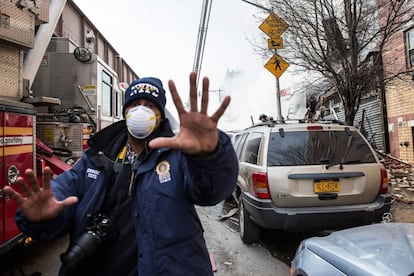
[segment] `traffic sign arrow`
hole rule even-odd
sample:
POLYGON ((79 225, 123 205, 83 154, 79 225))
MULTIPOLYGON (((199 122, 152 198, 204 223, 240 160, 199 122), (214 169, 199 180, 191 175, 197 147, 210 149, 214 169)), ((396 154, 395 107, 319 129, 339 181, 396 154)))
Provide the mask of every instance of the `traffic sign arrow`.
POLYGON ((274 75, 278 78, 282 75, 289 66, 289 65, 283 58, 276 54, 274 54, 274 56, 265 64, 265 68, 267 69, 274 75))
POLYGON ((282 49, 283 47, 283 39, 281 38, 269 38, 268 41, 268 48, 271 49, 282 49))
POLYGON ((273 38, 278 38, 287 29, 289 25, 281 18, 274 13, 271 13, 258 28, 261 30, 270 37, 273 38))

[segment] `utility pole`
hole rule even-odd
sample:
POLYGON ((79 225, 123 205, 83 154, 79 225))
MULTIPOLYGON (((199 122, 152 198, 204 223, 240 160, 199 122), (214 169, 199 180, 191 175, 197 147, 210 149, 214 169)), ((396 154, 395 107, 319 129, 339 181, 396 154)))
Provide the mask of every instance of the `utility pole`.
POLYGON ((199 29, 197 42, 195 55, 194 59, 193 70, 195 72, 197 72, 197 78, 196 82, 197 88, 198 86, 200 73, 204 50, 207 32, 209 21, 212 0, 203 0, 199 29))

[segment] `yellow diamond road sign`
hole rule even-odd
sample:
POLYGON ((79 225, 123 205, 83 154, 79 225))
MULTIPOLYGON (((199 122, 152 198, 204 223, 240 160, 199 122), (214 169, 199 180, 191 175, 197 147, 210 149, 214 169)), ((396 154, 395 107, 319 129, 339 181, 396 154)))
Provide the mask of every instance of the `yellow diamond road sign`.
POLYGON ((283 58, 276 54, 265 64, 265 68, 267 69, 274 75, 278 78, 282 75, 289 66, 289 65, 283 58))
POLYGON ((270 37, 272 38, 276 38, 280 37, 281 34, 285 32, 285 31, 288 27, 288 24, 281 18, 274 13, 271 13, 258 28, 261 30, 270 37))

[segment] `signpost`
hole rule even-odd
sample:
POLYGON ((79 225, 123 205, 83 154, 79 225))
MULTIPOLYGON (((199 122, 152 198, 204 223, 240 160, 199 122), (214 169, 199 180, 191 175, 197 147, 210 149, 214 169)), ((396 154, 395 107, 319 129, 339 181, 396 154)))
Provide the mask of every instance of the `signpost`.
POLYGON ((274 56, 266 63, 265 68, 267 69, 278 78, 285 72, 289 65, 285 60, 276 53, 276 49, 283 49, 283 40, 280 36, 285 32, 289 25, 281 18, 272 12, 262 23, 259 27, 260 31, 261 30, 270 37, 268 40, 268 48, 275 51, 274 56))
POLYGON ((283 49, 283 40, 280 36, 285 32, 289 25, 281 18, 274 13, 272 11, 267 18, 263 21, 259 28, 261 30, 270 37, 268 40, 268 47, 270 50, 274 50, 274 54, 269 61, 265 64, 265 68, 271 72, 276 78, 276 88, 277 110, 277 116, 276 120, 283 120, 281 113, 280 92, 279 79, 284 72, 285 72, 289 65, 284 59, 277 54, 277 49, 283 49))
POLYGON ((280 76, 285 72, 289 65, 284 59, 277 54, 277 49, 283 49, 283 40, 280 36, 285 32, 289 25, 281 18, 274 13, 272 9, 269 9, 260 5, 256 3, 251 2, 247 0, 241 0, 250 4, 267 11, 269 15, 259 27, 259 29, 269 36, 268 43, 268 47, 270 50, 274 50, 274 54, 272 58, 265 64, 265 68, 269 70, 276 78, 276 89, 277 111, 277 116, 276 120, 283 121, 281 113, 280 93, 279 80, 280 76))

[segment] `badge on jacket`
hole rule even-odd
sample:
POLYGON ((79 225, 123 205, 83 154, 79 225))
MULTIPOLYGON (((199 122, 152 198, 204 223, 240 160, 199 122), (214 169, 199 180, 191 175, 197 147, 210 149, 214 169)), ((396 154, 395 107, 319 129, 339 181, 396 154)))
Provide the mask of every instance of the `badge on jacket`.
POLYGON ((164 183, 170 181, 171 181, 170 169, 170 165, 168 161, 162 161, 158 163, 156 167, 156 171, 158 175, 160 183, 164 183))

